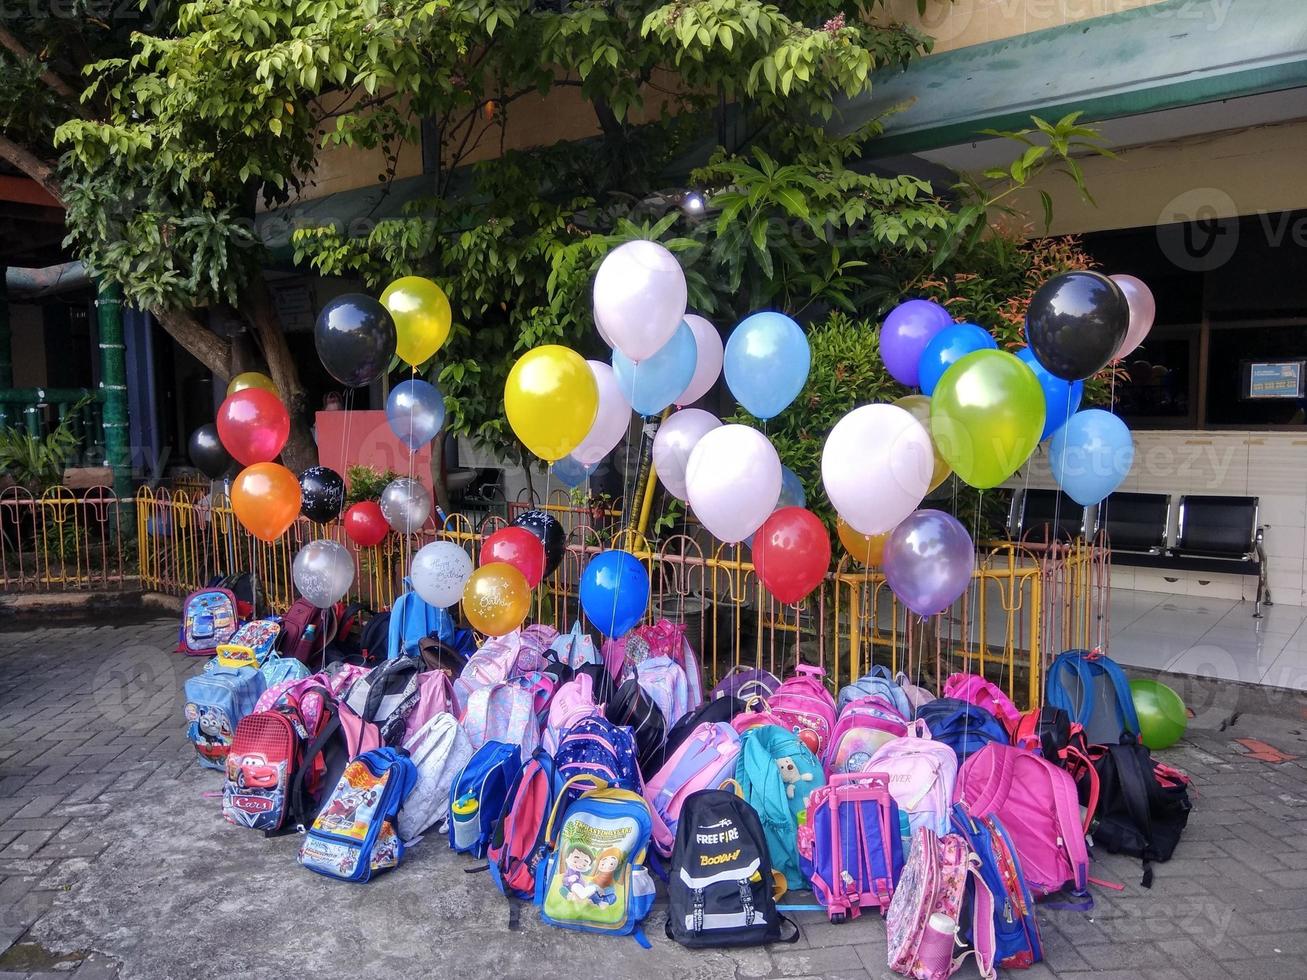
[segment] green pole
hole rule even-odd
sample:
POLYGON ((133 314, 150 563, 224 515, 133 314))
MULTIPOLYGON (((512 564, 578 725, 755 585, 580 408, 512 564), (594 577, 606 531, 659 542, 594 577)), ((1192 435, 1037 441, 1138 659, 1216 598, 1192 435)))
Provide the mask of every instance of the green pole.
POLYGON ((101 365, 101 387, 103 394, 102 431, 107 461, 112 470, 115 495, 120 499, 130 499, 133 492, 129 439, 124 338, 122 316, 122 292, 120 287, 106 284, 99 287, 96 301, 101 365))
POLYGON ((0 390, 12 389, 13 383, 11 334, 10 315, 7 288, 7 268, 0 264, 0 390))

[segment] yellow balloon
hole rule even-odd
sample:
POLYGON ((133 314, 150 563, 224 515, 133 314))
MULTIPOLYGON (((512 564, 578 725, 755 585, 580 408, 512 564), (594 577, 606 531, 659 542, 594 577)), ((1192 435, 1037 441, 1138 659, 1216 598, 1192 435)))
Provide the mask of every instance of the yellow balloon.
POLYGON ((931 423, 931 398, 925 395, 916 394, 903 397, 892 403, 913 415, 931 437, 932 450, 934 457, 934 466, 929 486, 928 493, 934 490, 944 482, 952 472, 952 468, 941 454, 933 433, 931 423))
POLYGON ((381 294, 380 302, 390 312, 396 327, 397 340, 396 353, 406 363, 416 366, 430 359, 445 343, 450 333, 452 318, 450 303, 444 291, 433 281, 419 276, 406 276, 392 282, 381 294))
POLYGON ((279 395, 277 388, 271 378, 260 372, 242 372, 231 379, 227 388, 227 396, 231 395, 238 391, 253 388, 260 388, 279 395))
POLYGON ((549 463, 567 457, 588 434, 597 414, 599 394, 593 373, 583 358, 573 350, 559 345, 545 345, 530 350, 520 357, 511 370, 506 383, 504 397, 506 414, 513 431, 532 453, 549 463))
POLYGON ((884 546, 891 532, 870 535, 859 532, 841 518, 837 518, 837 534, 842 544, 850 556, 867 568, 879 567, 883 559, 884 546))
POLYGON ((525 619, 530 609, 531 593, 525 576, 515 567, 503 562, 492 562, 476 569, 466 583, 462 601, 463 614, 474 629, 487 636, 502 636, 519 627, 525 619))

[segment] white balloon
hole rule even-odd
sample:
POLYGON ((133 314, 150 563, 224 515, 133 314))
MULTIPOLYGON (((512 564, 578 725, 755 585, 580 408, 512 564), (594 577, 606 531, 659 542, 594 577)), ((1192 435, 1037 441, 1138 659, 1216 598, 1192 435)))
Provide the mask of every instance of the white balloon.
POLYGON ((597 310, 595 310, 592 301, 592 315, 595 323, 596 329, 600 337, 610 349, 614 347, 613 342, 600 319, 597 310))
POLYGON ((729 424, 711 430, 702 437, 691 453, 686 473, 687 499, 698 521, 716 537, 728 544, 741 542, 758 529, 775 508, 782 488, 782 467, 775 449, 764 434, 748 426, 729 424))
POLYGON ((610 365, 596 360, 587 360, 598 389, 598 407, 595 419, 590 430, 571 456, 586 467, 596 464, 619 444, 628 431, 632 409, 622 392, 610 365))
POLYGON ((455 604, 462 598, 466 584, 473 571, 473 561, 464 550, 455 543, 447 541, 436 541, 423 546, 413 557, 410 574, 412 584, 419 597, 432 606, 447 608, 455 604))
POLYGON ((652 459, 655 471, 666 490, 681 501, 687 499, 686 472, 692 451, 705 434, 721 426, 722 422, 710 413, 699 409, 689 408, 675 412, 659 425, 652 447, 652 459))
POLYGON ((858 532, 865 534, 878 534, 890 531, 917 508, 929 488, 934 456, 929 433, 907 410, 886 403, 856 407, 837 422, 827 437, 822 457, 822 476, 827 495, 841 517, 858 532))
POLYGON ((695 372, 689 384, 676 400, 677 405, 689 404, 703 397, 713 386, 721 374, 723 363, 724 347, 720 334, 711 322, 698 314, 687 314, 684 319, 694 335, 697 349, 697 358, 695 372))
POLYGON ((349 552, 343 545, 331 540, 321 539, 312 541, 298 551, 293 562, 292 573, 294 584, 302 596, 318 608, 328 608, 343 598, 354 581, 355 573, 354 561, 349 552))
POLYGON ((1121 358, 1132 352, 1143 343, 1153 324, 1156 312, 1156 305, 1154 297, 1148 286, 1141 280, 1134 276, 1126 274, 1117 274, 1109 277, 1119 286, 1126 297, 1129 311, 1129 321, 1126 335, 1114 355, 1115 360, 1121 358))
POLYGON ((669 341, 684 317, 688 293, 684 273, 672 253, 656 242, 637 240, 622 244, 606 256, 597 273, 593 293, 593 308, 597 323, 603 323, 601 334, 633 361, 640 361, 653 355, 669 341))
POLYGON ((411 534, 420 530, 430 516, 433 502, 430 494, 418 480, 402 477, 394 480, 384 488, 379 502, 383 515, 394 530, 401 534, 411 534))

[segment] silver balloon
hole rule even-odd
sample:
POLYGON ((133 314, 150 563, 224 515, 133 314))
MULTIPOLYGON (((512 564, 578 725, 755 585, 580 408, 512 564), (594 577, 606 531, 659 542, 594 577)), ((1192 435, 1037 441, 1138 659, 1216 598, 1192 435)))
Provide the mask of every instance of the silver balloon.
POLYGON ((472 560, 462 548, 452 542, 438 541, 425 545, 414 555, 410 575, 414 590, 425 602, 440 608, 448 608, 461 600, 466 585, 473 571, 472 560))
POLYGON ((398 533, 409 534, 419 531, 426 522, 432 511, 432 500, 430 494, 419 481, 408 478, 398 478, 387 485, 380 498, 380 508, 389 525, 398 533))
POLYGON ((354 581, 355 573, 354 561, 347 549, 339 543, 329 540, 315 540, 304 546, 295 557, 293 564, 293 578, 296 588, 303 597, 319 608, 327 608, 343 598, 354 581))

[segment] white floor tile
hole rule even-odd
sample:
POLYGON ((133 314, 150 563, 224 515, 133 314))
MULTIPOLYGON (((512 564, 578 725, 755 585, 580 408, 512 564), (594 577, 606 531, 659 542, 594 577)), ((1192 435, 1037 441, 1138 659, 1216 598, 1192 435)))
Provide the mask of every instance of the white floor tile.
POLYGON ((1187 638, 1167 632, 1157 632, 1150 629, 1130 628, 1111 638, 1106 652, 1122 664, 1157 669, 1163 669, 1195 645, 1195 638, 1187 638))
POLYGON ((1285 604, 1279 604, 1263 607, 1261 620, 1253 619, 1254 603, 1246 601, 1235 604, 1221 619, 1221 627, 1241 628, 1247 623, 1257 624, 1257 628, 1267 633, 1278 633, 1290 636, 1297 633, 1307 619, 1307 608, 1285 604))
POLYGON ((1279 688, 1287 688, 1307 695, 1307 644, 1295 642, 1289 645, 1266 670, 1260 680, 1261 684, 1279 688))
POLYGON ((1208 633, 1163 667, 1169 672, 1257 684, 1279 656, 1279 646, 1273 642, 1269 647, 1260 646, 1255 642, 1222 641, 1223 637, 1208 633))

